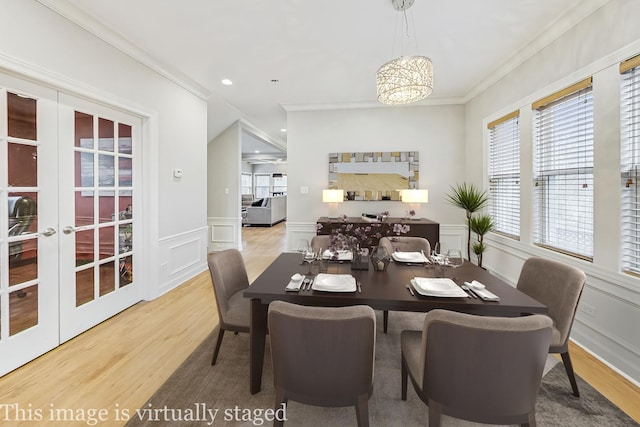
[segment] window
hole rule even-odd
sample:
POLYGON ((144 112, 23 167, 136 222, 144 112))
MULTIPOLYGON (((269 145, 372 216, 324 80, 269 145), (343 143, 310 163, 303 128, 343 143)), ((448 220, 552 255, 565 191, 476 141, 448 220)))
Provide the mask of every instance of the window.
POLYGON ((620 64, 620 71, 622 75, 621 90, 621 152, 622 204, 621 208, 622 218, 621 240, 622 244, 622 271, 640 276, 640 190, 638 186, 640 174, 640 55, 620 64))
POLYGON ((591 77, 572 86, 538 101, 532 105, 534 112, 534 177, 535 181, 534 196, 534 244, 589 260, 593 258, 593 103, 591 77))
POLYGON ((287 190, 287 175, 279 174, 273 174, 273 191, 274 195, 276 194, 280 195, 282 194, 286 194, 287 190))
POLYGON ((242 173, 241 176, 241 189, 242 195, 252 195, 252 174, 248 173, 242 173))
POLYGON ((254 174, 255 182, 255 199, 259 199, 271 196, 270 195, 270 178, 271 178, 269 174, 254 174))
POLYGON ((489 189, 490 193, 489 212, 493 218, 495 226, 494 231, 519 240, 520 230, 520 157, 519 110, 488 124, 489 134, 489 189))

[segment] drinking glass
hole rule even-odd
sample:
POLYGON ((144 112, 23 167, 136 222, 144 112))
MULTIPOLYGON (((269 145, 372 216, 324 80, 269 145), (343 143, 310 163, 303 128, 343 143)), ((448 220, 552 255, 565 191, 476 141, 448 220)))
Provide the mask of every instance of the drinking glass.
POLYGON ((304 262, 305 253, 309 250, 309 241, 305 239, 298 239, 296 243, 296 251, 300 253, 302 257, 300 262, 301 266, 304 262))
POLYGON ((453 275, 452 280, 457 280, 455 276, 455 269, 460 266, 465 262, 459 249, 451 249, 447 251, 446 260, 447 264, 453 267, 453 275))
POLYGON ((311 268, 311 264, 315 262, 316 260, 316 254, 311 247, 308 247, 303 256, 303 262, 305 262, 308 264, 308 268, 307 275, 311 275, 312 273, 311 268))

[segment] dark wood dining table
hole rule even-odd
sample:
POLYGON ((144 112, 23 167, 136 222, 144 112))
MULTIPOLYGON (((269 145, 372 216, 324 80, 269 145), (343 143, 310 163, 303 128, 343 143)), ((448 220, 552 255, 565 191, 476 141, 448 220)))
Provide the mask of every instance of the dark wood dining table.
POLYGON ((499 278, 467 261, 462 266, 455 268, 426 266, 419 264, 406 264, 391 262, 385 271, 376 271, 370 266, 369 270, 352 270, 349 262, 327 262, 327 274, 352 274, 361 285, 361 292, 327 292, 311 290, 289 291, 284 290, 292 275, 296 273, 305 274, 309 273, 309 265, 300 265, 301 257, 299 253, 282 253, 244 292, 244 297, 251 299, 250 356, 250 390, 252 394, 260 392, 264 359, 268 309, 269 303, 276 300, 280 300, 307 306, 333 306, 368 305, 377 310, 427 312, 433 309, 445 309, 472 314, 508 317, 547 312, 547 307, 523 293, 499 278), (414 291, 413 296, 406 287, 414 277, 437 277, 443 274, 448 278, 454 277, 457 284, 476 280, 485 285, 488 290, 500 297, 500 301, 491 302, 476 298, 455 298, 422 296, 414 291))

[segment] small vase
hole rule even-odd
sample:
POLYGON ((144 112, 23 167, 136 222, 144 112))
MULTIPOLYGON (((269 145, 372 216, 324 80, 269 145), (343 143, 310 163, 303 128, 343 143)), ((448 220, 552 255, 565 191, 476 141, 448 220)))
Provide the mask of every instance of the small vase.
POLYGON ((351 270, 369 270, 369 257, 367 249, 362 249, 358 248, 352 251, 353 257, 351 263, 351 270))
POLYGON ((385 271, 390 262, 390 256, 386 248, 382 246, 378 246, 373 248, 370 256, 371 260, 374 270, 379 271, 385 271))

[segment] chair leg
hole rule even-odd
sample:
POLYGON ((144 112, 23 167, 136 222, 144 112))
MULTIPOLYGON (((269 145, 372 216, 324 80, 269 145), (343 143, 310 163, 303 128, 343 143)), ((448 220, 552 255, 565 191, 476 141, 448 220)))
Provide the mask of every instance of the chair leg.
POLYGON ((383 331, 386 335, 387 331, 388 323, 388 318, 389 314, 388 310, 384 310, 383 313, 383 331))
POLYGON ((404 361, 404 356, 402 356, 401 367, 401 399, 404 401, 408 400, 407 399, 408 373, 405 360, 404 361))
POLYGON ((219 333, 214 351, 212 361, 211 363, 212 367, 216 363, 218 355, 219 349, 220 349, 225 330, 221 328, 219 331, 219 333))
MULTIPOLYGON (((288 399, 285 394, 284 390, 276 387, 275 392, 275 404, 274 406, 275 414, 280 414, 280 410, 284 407, 285 411, 282 411, 286 417, 286 405, 288 401, 288 399)), ((273 427, 283 427, 285 419, 275 416, 273 420, 273 427)))
POLYGON ((526 423, 522 423, 521 426, 522 427, 535 427, 537 426, 535 416, 535 409, 528 414, 528 420, 526 423))
POLYGON ((368 401, 369 397, 366 393, 357 397, 356 409, 357 423, 358 427, 369 427, 368 401))
POLYGON ((442 408, 440 404, 428 398, 428 412, 429 410, 428 421, 429 419, 428 426, 431 427, 440 427, 441 423, 441 412, 442 408))
POLYGON ((580 397, 580 396, 572 364, 568 350, 561 354, 562 360, 572 388, 573 393, 576 397, 580 397))

